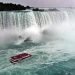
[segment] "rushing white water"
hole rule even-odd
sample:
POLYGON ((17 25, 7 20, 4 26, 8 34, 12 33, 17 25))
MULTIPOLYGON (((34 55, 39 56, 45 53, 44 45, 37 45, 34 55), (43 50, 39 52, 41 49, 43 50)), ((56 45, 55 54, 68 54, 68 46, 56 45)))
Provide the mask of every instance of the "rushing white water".
MULTIPOLYGON (((51 31, 52 32, 56 31, 56 28, 60 26, 59 25, 63 22, 64 22, 65 19, 66 21, 66 16, 65 12, 38 12, 40 11, 36 12, 31 11, 29 12, 23 12, 25 11, 21 12, 22 11, 18 12, 0 12, 0 20, 1 18, 0 23, 0 27, 1 33, 0 34, 2 34, 1 37, 4 33, 4 36, 3 37, 7 37, 9 32, 9 39, 11 35, 17 39, 20 39, 17 37, 23 35, 22 36, 22 38, 25 39, 28 37, 28 38, 31 37, 30 39, 32 40, 35 39, 34 41, 38 41, 36 40, 40 41, 42 38, 43 37, 45 37, 41 34, 45 33, 49 34, 49 31, 52 35, 51 31), (17 36, 15 34, 15 31, 18 32, 17 36), (13 32, 14 34, 10 34, 13 32), (26 37, 23 36, 24 34, 25 36, 26 37), (6 33, 6 36, 5 35, 6 33), (37 36, 37 39, 36 38, 37 36)), ((15 39, 13 40, 13 37, 11 40, 16 41, 17 42, 15 39)), ((46 37, 46 34, 45 35, 46 37)), ((7 38, 6 39, 7 41, 7 38)))
MULTIPOLYGON (((37 73, 42 69, 46 68, 49 65, 53 65, 51 64, 57 63, 61 61, 67 61, 72 58, 74 59, 75 55, 75 50, 74 46, 75 42, 75 23, 74 18, 75 20, 75 9, 66 9, 59 11, 54 11, 52 12, 48 11, 40 12, 41 11, 33 12, 34 11, 27 12, 23 11, 15 12, 0 12, 0 44, 2 44, 0 48, 5 45, 5 47, 8 43, 9 47, 5 48, 5 50, 0 50, 1 55, 0 56, 0 74, 5 75, 3 74, 9 75, 13 75, 15 72, 15 75, 19 75, 19 73, 15 71, 20 71, 20 75, 38 75, 37 73), (9 62, 9 58, 17 53, 21 53, 19 52, 27 52, 32 54, 32 57, 23 61, 24 62, 17 63, 19 64, 14 65, 9 62), (17 46, 15 48, 15 45, 19 45, 17 46), (28 42, 26 41, 31 40, 28 42), (24 42, 26 43, 23 43, 24 42)), ((38 74, 40 75, 42 74, 38 74)))

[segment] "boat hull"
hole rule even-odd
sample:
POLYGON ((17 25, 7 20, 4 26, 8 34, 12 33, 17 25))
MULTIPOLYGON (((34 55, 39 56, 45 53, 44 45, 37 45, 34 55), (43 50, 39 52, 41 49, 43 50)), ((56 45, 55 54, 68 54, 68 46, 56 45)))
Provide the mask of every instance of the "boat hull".
POLYGON ((18 63, 19 61, 23 60, 32 56, 32 55, 27 53, 23 53, 21 54, 20 54, 10 57, 10 62, 14 64, 18 63))

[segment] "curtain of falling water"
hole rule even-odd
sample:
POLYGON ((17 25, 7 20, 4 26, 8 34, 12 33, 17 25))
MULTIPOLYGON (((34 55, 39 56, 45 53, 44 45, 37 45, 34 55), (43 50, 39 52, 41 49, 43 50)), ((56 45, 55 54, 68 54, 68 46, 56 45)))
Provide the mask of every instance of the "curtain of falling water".
POLYGON ((15 28, 24 29, 32 25, 37 25, 41 26, 54 24, 63 22, 65 18, 66 17, 64 12, 39 12, 41 11, 35 12, 31 11, 27 12, 23 11, 18 11, 20 12, 14 11, 9 12, 7 11, 2 11, 4 12, 0 12, 0 28, 3 29, 15 27, 15 28))

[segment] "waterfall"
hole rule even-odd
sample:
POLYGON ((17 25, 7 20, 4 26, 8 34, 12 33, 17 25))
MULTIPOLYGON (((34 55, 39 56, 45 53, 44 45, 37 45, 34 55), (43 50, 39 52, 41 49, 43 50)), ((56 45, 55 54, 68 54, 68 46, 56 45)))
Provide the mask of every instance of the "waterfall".
POLYGON ((64 20, 65 22, 66 16, 65 12, 57 11, 59 12, 52 12, 46 11, 42 12, 38 11, 37 12, 29 11, 30 12, 22 11, 17 12, 19 11, 10 11, 12 12, 8 11, 1 11, 0 14, 0 28, 3 29, 11 28, 16 27, 14 28, 24 29, 32 25, 37 25, 41 26, 54 24, 58 24, 63 22, 64 20))
POLYGON ((21 29, 25 29, 25 28, 30 26, 31 25, 36 25, 36 22, 35 17, 33 12, 15 12, 17 11, 12 12, 2 11, 4 12, 0 12, 0 28, 2 29, 13 28, 13 27, 21 29))
MULTIPOLYGON (((39 42, 41 37, 46 37, 41 35, 44 33, 46 36, 46 34, 50 34, 51 31, 51 34, 52 32, 51 36, 47 36, 49 37, 53 36, 52 35, 53 34, 55 33, 56 34, 55 32, 63 32, 61 33, 65 32, 65 34, 67 30, 70 29, 75 29, 74 25, 74 21, 75 17, 74 18, 75 14, 75 10, 73 9, 67 9, 65 10, 64 8, 63 12, 60 8, 60 11, 41 11, 43 12, 39 11, 1 11, 0 14, 0 38, 7 39, 8 37, 6 36, 8 36, 12 39, 9 40, 13 39, 9 36, 13 36, 11 35, 15 36, 13 38, 14 41, 21 39, 19 40, 23 39, 22 42, 25 38, 26 39, 30 37, 32 41, 34 39, 36 40, 34 41, 39 40, 39 42), (19 36, 22 36, 22 38, 19 38, 19 36), (7 38, 3 38, 3 37, 7 37, 7 38), (71 24, 72 26, 72 27, 70 26, 71 24), (37 40, 36 38, 37 36, 37 40)), ((2 41, 1 39, 0 41, 2 41)))
POLYGON ((59 11, 0 11, 0 75, 66 75, 75 74, 75 54, 75 9, 73 9, 67 8, 69 9, 63 8, 59 8, 59 11), (20 62, 16 64, 15 65, 10 63, 10 57, 11 57, 17 54, 23 53, 24 52, 28 53, 32 55, 33 56, 27 59, 22 61, 18 61, 20 62))

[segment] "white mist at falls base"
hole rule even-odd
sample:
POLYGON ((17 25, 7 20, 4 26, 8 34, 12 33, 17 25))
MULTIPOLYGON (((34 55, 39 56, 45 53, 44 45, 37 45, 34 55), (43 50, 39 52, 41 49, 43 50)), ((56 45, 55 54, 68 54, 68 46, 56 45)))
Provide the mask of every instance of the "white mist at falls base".
POLYGON ((23 11, 16 12, 18 11, 12 12, 0 12, 0 47, 0 75, 70 75, 68 74, 74 75, 75 73, 74 69, 75 69, 74 65, 75 59, 75 24, 74 18, 75 20, 75 9, 62 9, 59 11, 52 11, 54 12, 48 11, 41 12, 39 11, 35 12, 31 11, 27 12, 23 11), (22 61, 21 62, 14 65, 9 62, 9 58, 14 55, 22 52, 26 52, 32 54, 32 57, 22 61), (73 72, 72 70, 73 68, 73 72), (1 48, 2 47, 4 48, 1 48))
MULTIPOLYGON (((32 41, 30 42, 37 43, 44 42, 46 40, 47 41, 49 37, 50 39, 49 35, 51 33, 52 34, 51 28, 48 26, 46 26, 42 28, 38 27, 40 26, 33 25, 29 27, 24 30, 12 29, 8 29, 0 30, 0 43, 1 47, 3 45, 10 45, 8 44, 17 45, 22 44, 22 43, 26 41, 24 40, 28 41, 32 41)), ((52 36, 52 35, 51 34, 51 36, 52 36)))
POLYGON ((22 30, 22 29, 13 28, 11 29, 1 29, 0 32, 0 45, 2 46, 3 45, 7 45, 12 44, 13 45, 17 45, 21 44, 25 42, 25 40, 28 41, 30 41, 34 43, 39 43, 49 41, 50 38, 53 38, 54 33, 56 36, 55 32, 56 34, 56 30, 54 29, 53 28, 51 25, 47 25, 40 28, 38 25, 33 25, 27 28, 22 30))

